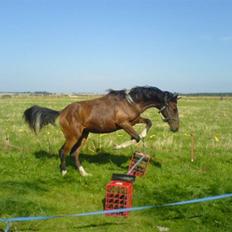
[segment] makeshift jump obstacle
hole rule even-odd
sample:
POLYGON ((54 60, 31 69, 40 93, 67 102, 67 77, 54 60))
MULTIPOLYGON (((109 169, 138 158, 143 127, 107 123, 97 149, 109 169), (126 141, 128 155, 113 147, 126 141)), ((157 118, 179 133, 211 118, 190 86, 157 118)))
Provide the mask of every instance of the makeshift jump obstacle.
MULTIPOLYGON (((110 182, 106 185, 105 204, 105 210, 119 209, 128 208, 132 208, 133 192, 133 184, 135 180, 136 176, 143 176, 145 173, 146 168, 150 158, 149 156, 139 152, 135 152, 132 157, 130 162, 129 169, 127 174, 113 174, 110 182)), ((128 210, 127 212, 123 212, 106 214, 108 216, 116 216, 114 217, 123 216, 128 216, 128 210)))

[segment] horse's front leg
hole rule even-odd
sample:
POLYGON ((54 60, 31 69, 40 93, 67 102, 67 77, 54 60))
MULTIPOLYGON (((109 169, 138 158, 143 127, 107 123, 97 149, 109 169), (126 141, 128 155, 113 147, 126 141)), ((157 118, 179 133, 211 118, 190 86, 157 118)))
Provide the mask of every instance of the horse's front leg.
POLYGON ((116 145, 115 148, 118 149, 125 148, 133 144, 135 144, 139 142, 141 138, 140 137, 138 133, 137 133, 129 122, 125 122, 119 125, 122 129, 123 129, 131 136, 132 140, 125 142, 119 145, 116 145))
MULTIPOLYGON (((138 118, 133 122, 132 121, 132 125, 134 125, 140 123, 146 124, 146 126, 140 134, 138 135, 140 139, 144 139, 146 136, 148 132, 152 126, 152 123, 150 119, 140 117, 138 118)), ((138 142, 132 135, 132 140, 128 141, 125 142, 119 145, 116 145, 115 148, 118 149, 125 148, 129 146, 137 143, 138 142)), ((136 133, 138 132, 133 131, 136 133)), ((123 129, 125 130, 124 127, 123 129)), ((129 134, 131 135, 130 132, 129 134)))
POLYGON ((148 132, 152 126, 152 123, 150 119, 140 117, 138 122, 136 123, 142 123, 146 124, 146 126, 140 134, 141 139, 142 138, 145 138, 148 132))

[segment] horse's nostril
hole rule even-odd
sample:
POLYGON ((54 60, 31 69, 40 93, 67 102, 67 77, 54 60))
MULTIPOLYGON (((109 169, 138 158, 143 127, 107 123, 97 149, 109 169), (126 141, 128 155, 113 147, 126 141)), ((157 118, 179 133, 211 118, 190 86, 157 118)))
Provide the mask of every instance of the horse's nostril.
POLYGON ((178 130, 178 128, 171 128, 172 133, 173 132, 177 132, 178 130))

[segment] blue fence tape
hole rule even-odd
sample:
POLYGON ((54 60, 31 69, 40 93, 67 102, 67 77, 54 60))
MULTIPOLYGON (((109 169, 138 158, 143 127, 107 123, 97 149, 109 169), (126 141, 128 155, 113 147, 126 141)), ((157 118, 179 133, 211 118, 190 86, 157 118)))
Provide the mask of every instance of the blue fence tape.
POLYGON ((185 205, 203 202, 211 201, 226 198, 232 197, 232 193, 228 193, 228 194, 219 195, 215 196, 212 196, 201 198, 190 200, 178 202, 170 203, 159 205, 152 205, 129 208, 127 208, 108 210, 102 210, 98 211, 90 212, 75 214, 69 214, 57 216, 37 216, 25 217, 5 218, 0 218, 0 222, 8 224, 4 232, 8 232, 10 228, 10 223, 17 222, 37 221, 61 218, 70 217, 76 217, 91 216, 107 214, 119 213, 135 211, 139 211, 147 209, 156 208, 185 205))

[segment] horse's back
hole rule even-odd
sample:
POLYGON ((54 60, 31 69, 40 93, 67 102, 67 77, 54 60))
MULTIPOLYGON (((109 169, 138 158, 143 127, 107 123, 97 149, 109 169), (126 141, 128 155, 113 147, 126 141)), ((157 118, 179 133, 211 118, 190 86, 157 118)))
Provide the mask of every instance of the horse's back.
POLYGON ((71 130, 73 126, 86 128, 90 132, 98 133, 115 131, 117 129, 114 122, 114 103, 104 96, 104 97, 99 98, 91 100, 84 101, 72 103, 63 109, 60 114, 60 123, 61 127, 70 127, 71 130))

